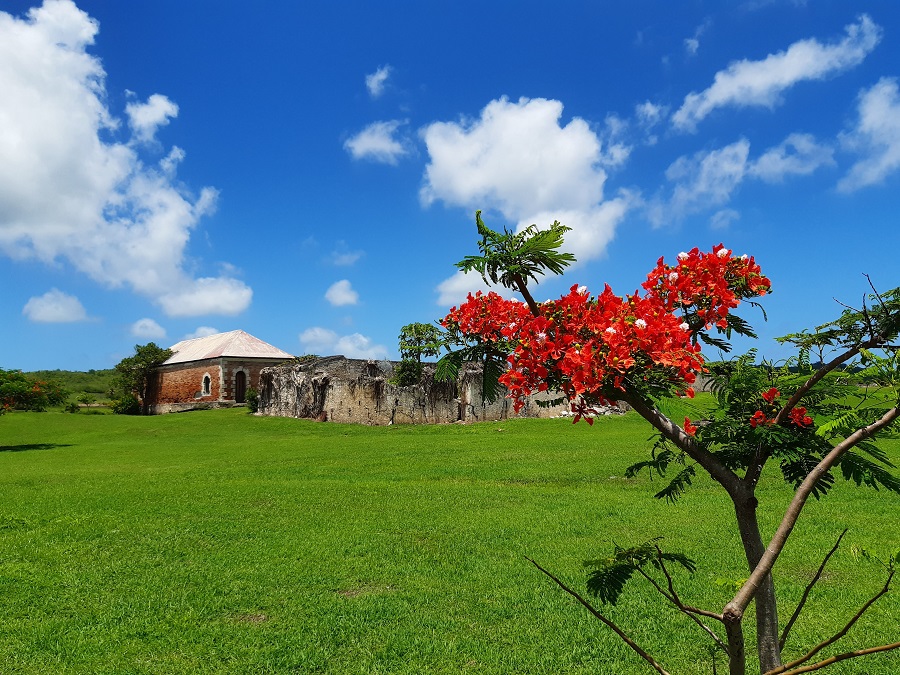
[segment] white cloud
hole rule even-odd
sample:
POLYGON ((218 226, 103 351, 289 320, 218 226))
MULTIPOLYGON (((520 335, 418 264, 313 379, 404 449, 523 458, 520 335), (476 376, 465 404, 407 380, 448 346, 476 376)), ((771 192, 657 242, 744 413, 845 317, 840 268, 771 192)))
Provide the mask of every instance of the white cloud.
POLYGON ((516 297, 512 291, 499 286, 488 286, 477 272, 466 272, 458 271, 454 275, 443 281, 436 288, 438 295, 437 304, 444 307, 457 306, 465 301, 469 293, 473 294, 480 290, 484 293, 492 291, 506 298, 516 297))
POLYGON ((861 15, 857 21, 845 27, 846 35, 840 42, 823 44, 814 39, 801 40, 789 46, 786 50, 757 61, 743 60, 734 62, 716 74, 712 85, 700 93, 692 92, 686 96, 682 106, 672 117, 673 126, 679 130, 694 131, 697 124, 715 109, 727 106, 759 106, 771 108, 780 102, 782 93, 796 83, 807 80, 819 80, 858 65, 871 52, 881 39, 881 29, 866 15, 861 15))
POLYGON ((695 29, 693 36, 684 40, 685 51, 689 57, 695 56, 699 50, 700 44, 699 38, 702 36, 711 25, 711 21, 708 19, 695 29))
POLYGON ((344 279, 336 282, 329 287, 325 293, 325 297, 331 305, 336 306, 357 305, 359 298, 358 293, 353 289, 349 280, 344 279))
POLYGON ((129 119, 129 125, 133 131, 135 138, 139 141, 148 143, 154 141, 157 128, 168 124, 171 118, 177 117, 179 111, 178 106, 165 96, 160 94, 152 94, 145 103, 130 103, 126 105, 126 113, 129 119))
POLYGON ((208 326, 200 326, 192 332, 185 335, 181 340, 188 340, 218 334, 220 331, 216 328, 208 326))
POLYGON ((22 314, 32 321, 42 323, 67 323, 83 321, 87 319, 86 311, 77 297, 65 293, 54 288, 43 295, 30 298, 22 309, 22 314))
POLYGON ((373 73, 366 75, 365 82, 371 98, 378 98, 383 94, 387 80, 391 73, 391 68, 388 64, 379 68, 373 73))
POLYGON ((345 141, 344 147, 354 159, 365 159, 385 164, 396 165, 400 159, 410 153, 408 144, 396 138, 396 133, 406 122, 397 120, 373 122, 357 134, 345 141))
POLYGON ((657 226, 664 224, 668 220, 678 220, 687 215, 723 204, 729 200, 731 195, 744 179, 747 167, 750 144, 746 139, 741 140, 717 150, 698 152, 691 157, 683 156, 678 159, 668 168, 666 173, 667 179, 675 184, 671 198, 668 203, 664 205, 657 203, 650 208, 650 220, 657 226))
POLYGON ((307 353, 312 353, 322 356, 341 354, 349 358, 370 359, 386 359, 388 355, 388 349, 381 345, 374 344, 370 338, 358 333, 343 336, 339 336, 336 332, 320 327, 312 327, 300 333, 299 338, 301 344, 307 353))
POLYGON ((352 266, 361 258, 366 254, 361 250, 349 250, 345 241, 338 241, 335 250, 330 254, 329 261, 336 266, 352 266))
POLYGON ((796 133, 790 135, 780 144, 768 150, 751 164, 748 170, 749 175, 770 183, 780 182, 788 175, 809 175, 822 166, 834 165, 833 150, 830 146, 817 143, 813 135, 796 133))
POLYGON ((640 125, 646 128, 651 128, 661 122, 663 118, 668 112, 668 108, 661 105, 655 104, 648 100, 635 106, 635 114, 640 125))
MULTIPOLYGON (((506 220, 522 228, 532 224, 545 228, 556 219, 573 230, 567 234, 565 248, 582 261, 602 256, 615 231, 634 201, 631 195, 623 194, 604 202, 604 186, 607 175, 601 165, 604 161, 609 165, 624 161, 628 147, 618 141, 605 151, 601 140, 584 119, 574 118, 564 126, 559 126, 564 105, 556 100, 522 98, 512 103, 505 97, 489 103, 482 111, 479 119, 456 122, 437 122, 429 125, 421 132, 430 157, 420 198, 426 206, 438 201, 472 210, 497 209, 506 220)), ((458 276, 443 281, 438 290, 441 304, 458 302, 455 285, 461 283, 458 276)), ((604 134, 614 141, 622 131, 621 119, 611 117, 606 120, 604 134)))
MULTIPOLYGON (((160 303, 167 312, 173 305, 163 299, 201 282, 186 271, 185 251, 190 235, 200 219, 214 210, 217 192, 207 187, 194 197, 174 179, 177 166, 185 152, 176 147, 155 165, 139 153, 159 125, 168 121, 178 109, 165 96, 153 95, 146 103, 129 105, 130 137, 123 142, 108 140, 121 134, 121 124, 108 109, 105 76, 100 60, 86 52, 99 30, 96 22, 69 0, 47 0, 42 7, 30 10, 22 20, 0 11, 0 128, 0 252, 18 259, 36 258, 49 264, 63 257, 76 269, 109 288, 125 286, 160 303)), ((241 282, 222 276, 215 281, 233 289, 248 302, 253 292, 241 282)), ((189 310, 197 314, 220 311, 219 305, 194 302, 189 310)))
POLYGON ((166 330, 154 320, 149 318, 142 318, 131 325, 130 329, 130 333, 137 338, 150 340, 163 339, 166 337, 166 330))
POLYGON ((728 229, 732 223, 740 219, 740 215, 738 211, 729 208, 717 211, 710 219, 710 227, 714 230, 721 230, 728 229))
POLYGON ((231 316, 241 313, 249 306, 252 299, 252 290, 240 281, 222 277, 198 278, 182 287, 159 297, 158 301, 167 315, 174 317, 186 317, 207 314, 217 314, 231 316))
POLYGON ((898 96, 898 81, 894 78, 883 78, 870 88, 860 93, 858 109, 859 116, 855 128, 841 137, 842 144, 847 148, 863 155, 838 183, 838 189, 843 192, 849 192, 867 186, 881 183, 888 174, 900 168, 900 96, 898 96))

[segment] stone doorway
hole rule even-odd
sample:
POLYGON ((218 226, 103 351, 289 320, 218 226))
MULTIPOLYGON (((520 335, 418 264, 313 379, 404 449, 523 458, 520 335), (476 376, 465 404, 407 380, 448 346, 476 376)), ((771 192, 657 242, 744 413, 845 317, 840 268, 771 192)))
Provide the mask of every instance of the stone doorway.
POLYGON ((235 403, 245 403, 246 401, 247 377, 245 371, 240 371, 235 374, 235 403))

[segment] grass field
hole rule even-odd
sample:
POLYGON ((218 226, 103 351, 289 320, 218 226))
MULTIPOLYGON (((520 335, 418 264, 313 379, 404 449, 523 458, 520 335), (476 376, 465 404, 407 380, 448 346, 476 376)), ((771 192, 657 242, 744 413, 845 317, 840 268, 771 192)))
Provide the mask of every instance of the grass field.
MULTIPOLYGON (((651 498, 660 484, 621 478, 625 466, 645 456, 650 429, 635 415, 600 420, 592 427, 563 420, 522 420, 466 426, 364 427, 256 417, 237 409, 145 418, 16 412, 0 419, 0 673, 167 673, 586 673, 616 675, 652 672, 612 634, 523 559, 531 556, 583 592, 583 560, 608 553, 613 542, 627 544, 662 535, 664 548, 683 551, 700 562, 695 576, 678 576, 684 601, 720 611, 735 581, 746 576, 728 505, 713 485, 702 480, 675 506, 651 498)), ((900 497, 841 484, 831 496, 809 505, 776 571, 784 620, 841 528, 852 528, 793 634, 789 657, 837 630, 884 581, 880 568, 850 556, 851 543, 883 554, 900 547, 900 497)), ((638 584, 609 613, 673 673, 711 673, 711 656, 700 632, 638 584)), ((896 590, 881 600, 831 653, 899 640, 900 601, 896 590)), ((894 652, 835 666, 823 672, 880 675, 900 672, 900 654, 894 652)), ((772 529, 791 493, 771 470, 762 484, 763 522, 772 529)), ((889 451, 900 459, 900 444, 892 442, 889 451)))

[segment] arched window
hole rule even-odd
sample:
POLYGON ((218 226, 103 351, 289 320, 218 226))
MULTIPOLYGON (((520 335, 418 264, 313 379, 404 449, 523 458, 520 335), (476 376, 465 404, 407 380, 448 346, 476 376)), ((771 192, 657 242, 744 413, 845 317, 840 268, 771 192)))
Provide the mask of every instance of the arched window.
POLYGON ((211 379, 208 374, 204 375, 202 389, 202 395, 206 396, 210 395, 211 391, 211 379))

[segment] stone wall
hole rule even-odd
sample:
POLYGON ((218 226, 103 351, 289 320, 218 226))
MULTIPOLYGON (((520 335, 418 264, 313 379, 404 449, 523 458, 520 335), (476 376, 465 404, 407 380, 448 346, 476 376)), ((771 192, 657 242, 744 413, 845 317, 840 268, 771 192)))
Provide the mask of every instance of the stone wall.
POLYGON ((502 398, 492 403, 481 401, 481 369, 477 364, 468 364, 462 369, 456 382, 435 382, 434 377, 434 364, 424 364, 423 378, 419 384, 406 387, 397 387, 389 383, 396 364, 392 362, 358 360, 335 356, 302 363, 289 363, 263 369, 259 384, 259 413, 268 415, 376 425, 470 422, 506 419, 510 417, 554 417, 569 409, 567 404, 546 408, 538 406, 534 399, 550 400, 552 396, 545 394, 532 397, 517 416, 509 399, 502 398))

